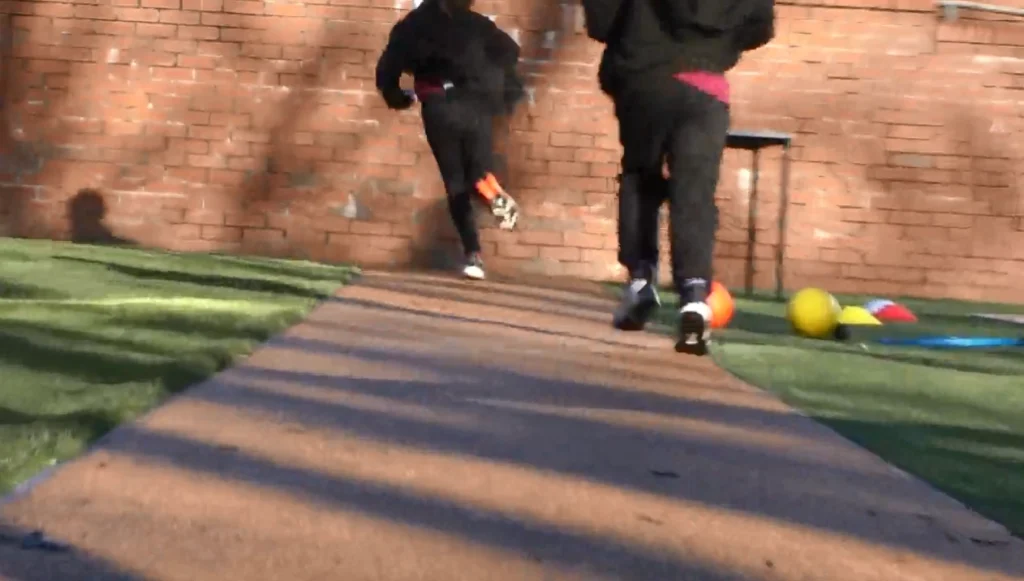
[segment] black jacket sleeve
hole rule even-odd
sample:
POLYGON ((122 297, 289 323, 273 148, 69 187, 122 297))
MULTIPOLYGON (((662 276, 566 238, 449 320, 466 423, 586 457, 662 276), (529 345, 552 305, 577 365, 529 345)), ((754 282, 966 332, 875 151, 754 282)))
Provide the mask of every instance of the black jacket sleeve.
POLYGON ((752 51, 767 44, 775 37, 775 27, 774 0, 753 0, 754 5, 752 11, 738 29, 737 36, 739 47, 742 51, 752 51))
POLYGON ((486 49, 489 60, 504 69, 512 68, 517 64, 520 57, 520 47, 511 36, 504 31, 485 16, 480 17, 486 21, 487 30, 486 35, 487 40, 486 45, 486 49))
POLYGON ((390 109, 408 109, 415 100, 400 88, 399 82, 402 74, 409 66, 410 39, 407 21, 402 19, 392 28, 388 42, 376 66, 376 86, 390 109))
POLYGON ((623 3, 630 0, 582 0, 587 33, 590 38, 602 43, 607 43, 614 27, 623 3))
POLYGON ((521 53, 521 48, 515 40, 486 16, 479 15, 479 25, 483 30, 487 60, 490 64, 501 70, 502 101, 504 112, 510 114, 525 95, 525 89, 516 69, 521 53))

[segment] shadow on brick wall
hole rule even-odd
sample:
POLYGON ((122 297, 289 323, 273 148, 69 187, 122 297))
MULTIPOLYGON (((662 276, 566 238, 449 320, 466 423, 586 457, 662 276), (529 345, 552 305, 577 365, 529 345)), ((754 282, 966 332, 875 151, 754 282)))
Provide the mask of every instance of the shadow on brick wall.
MULTIPOLYGON (((13 32, 8 14, 0 14, 0 179, 16 172, 20 156, 13 138, 10 120, 11 111, 7 104, 10 102, 11 76, 13 61, 10 57, 13 41, 13 32)), ((17 233, 17 226, 24 218, 26 199, 28 192, 20 188, 2 187, 0 191, 0 235, 9 236, 17 233)))
POLYGON ((431 269, 449 269, 461 263, 460 247, 449 224, 449 215, 447 199, 438 199, 432 201, 417 211, 413 219, 416 233, 410 243, 410 260, 414 266, 431 269))
MULTIPOLYGON (((318 45, 310 49, 309 58, 303 59, 301 67, 291 75, 292 82, 281 83, 288 88, 288 96, 278 106, 278 118, 266 129, 269 139, 266 151, 240 190, 240 205, 243 209, 262 210, 293 198, 296 190, 315 191, 319 189, 329 189, 332 184, 324 184, 318 174, 317 162, 330 160, 311 159, 297 154, 307 145, 298 143, 295 136, 303 130, 311 115, 324 105, 322 91, 331 88, 331 79, 344 70, 345 62, 331 58, 331 51, 346 50, 344 43, 331 41, 330 38, 353 38, 359 33, 356 22, 328 21, 318 45)), ((366 144, 368 134, 380 127, 389 125, 394 120, 378 115, 383 110, 360 106, 360 123, 359 129, 345 132, 337 144, 331 143, 331 147, 342 147, 341 141, 345 141, 353 154, 366 144)), ((323 142, 308 145, 323 146, 323 142)))
MULTIPOLYGON (((532 131, 531 120, 535 115, 529 110, 545 98, 550 87, 557 84, 561 72, 559 59, 567 45, 576 40, 576 20, 578 5, 559 2, 533 2, 533 8, 519 21, 529 27, 521 37, 521 59, 519 70, 525 81, 528 97, 513 116, 499 119, 495 126, 496 145, 501 175, 513 189, 520 185, 517 176, 528 172, 529 159, 523 154, 532 144, 520 134, 519 130, 532 131)), ((522 200, 528 204, 532 201, 528 199, 522 200)))
MULTIPOLYGON (((69 100, 68 86, 60 83, 52 87, 40 87, 38 83, 46 76, 31 68, 29 54, 44 19, 23 19, 16 29, 8 15, 0 14, 0 182, 6 183, 0 190, 0 235, 20 237, 61 239, 66 237, 66 225, 62 212, 49 203, 60 193, 68 163, 91 160, 85 154, 81 157, 69 147, 71 133, 67 119, 69 109, 86 106, 90 99, 69 100), (45 88, 45 98, 39 98, 41 88, 45 88), (53 160, 59 160, 57 165, 46 163, 53 160)), ((68 46, 82 47, 88 28, 73 19, 63 19, 61 41, 68 46)), ((58 74, 70 70, 62 55, 48 62, 58 79, 73 76, 58 74)), ((80 150, 95 155, 99 148, 91 147, 80 150)))
POLYGON ((116 235, 104 222, 107 212, 106 202, 102 194, 96 189, 86 188, 79 191, 67 201, 66 207, 70 240, 76 243, 110 245, 133 245, 132 241, 116 235))
POLYGON ((886 146, 888 158, 879 170, 889 175, 869 177, 886 195, 875 204, 876 219, 885 226, 878 229, 878 237, 893 236, 898 238, 890 249, 882 250, 886 240, 872 240, 874 263, 891 266, 882 272, 911 291, 924 284, 932 294, 951 295, 945 288, 960 286, 969 278, 971 287, 1010 286, 1012 274, 988 259, 1009 258, 1004 245, 1012 221, 1019 213, 1015 165, 1022 160, 1010 144, 1011 137, 998 127, 1001 120, 992 116, 983 105, 964 104, 950 106, 930 120, 931 126, 896 126, 892 129, 917 130, 919 139, 902 141, 908 146, 886 146))

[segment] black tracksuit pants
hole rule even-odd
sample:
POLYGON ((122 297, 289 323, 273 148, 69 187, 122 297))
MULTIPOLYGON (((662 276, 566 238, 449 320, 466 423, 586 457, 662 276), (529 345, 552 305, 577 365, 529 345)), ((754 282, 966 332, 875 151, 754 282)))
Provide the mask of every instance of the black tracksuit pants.
POLYGON ((666 199, 670 207, 670 239, 673 282, 685 301, 703 300, 712 279, 712 260, 718 217, 715 197, 730 119, 728 105, 690 85, 670 77, 633 83, 615 96, 615 107, 620 127, 620 139, 624 149, 619 197, 619 261, 635 276, 646 277, 658 261, 659 209, 666 199), (666 160, 671 176, 663 179, 662 165, 666 160))
POLYGON ((481 108, 471 103, 460 101, 447 95, 434 95, 423 99, 421 111, 426 137, 436 161, 446 190, 450 215, 461 241, 464 250, 467 254, 479 252, 481 248, 473 209, 472 200, 477 196, 475 183, 493 170, 494 161, 492 137, 493 133, 492 116, 481 112, 481 108))

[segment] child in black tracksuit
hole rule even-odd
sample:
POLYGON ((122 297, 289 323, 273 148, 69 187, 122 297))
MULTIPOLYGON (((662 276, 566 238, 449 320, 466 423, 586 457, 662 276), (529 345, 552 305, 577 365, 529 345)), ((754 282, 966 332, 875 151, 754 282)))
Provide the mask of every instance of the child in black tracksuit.
POLYGON ((520 51, 518 44, 486 17, 472 10, 473 0, 426 0, 393 26, 386 48, 377 63, 376 84, 388 106, 397 110, 408 109, 416 99, 421 101, 425 134, 439 168, 446 189, 451 217, 467 257, 462 274, 471 279, 484 279, 479 237, 473 214, 472 197, 480 196, 486 201, 503 229, 513 229, 518 217, 518 205, 495 180, 492 135, 493 117, 510 112, 525 93, 515 71, 520 51), (398 87, 402 72, 411 73, 415 79, 415 98, 398 87))
POLYGON ((718 217, 715 196, 729 124, 729 86, 724 73, 735 66, 743 53, 766 45, 774 36, 774 0, 583 0, 588 36, 606 45, 599 71, 600 88, 614 100, 623 151, 619 198, 619 259, 631 277, 612 322, 617 329, 640 330, 660 303, 656 290, 658 255, 658 212, 663 201, 669 200, 672 274, 681 302, 676 351, 702 355, 707 352, 711 312, 705 301, 712 281, 712 256, 718 217), (666 163, 670 176, 662 177, 666 163))

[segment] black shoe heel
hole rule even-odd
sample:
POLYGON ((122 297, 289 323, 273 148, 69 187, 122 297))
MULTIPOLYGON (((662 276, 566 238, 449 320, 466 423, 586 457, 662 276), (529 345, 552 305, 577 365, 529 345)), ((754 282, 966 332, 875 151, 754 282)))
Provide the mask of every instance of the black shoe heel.
POLYGON ((675 348, 676 352, 699 356, 705 356, 708 352, 708 342, 706 336, 706 327, 707 323, 702 315, 697 312, 684 312, 680 317, 678 325, 678 336, 675 348))

